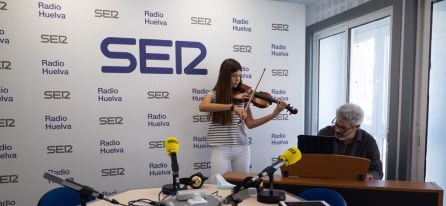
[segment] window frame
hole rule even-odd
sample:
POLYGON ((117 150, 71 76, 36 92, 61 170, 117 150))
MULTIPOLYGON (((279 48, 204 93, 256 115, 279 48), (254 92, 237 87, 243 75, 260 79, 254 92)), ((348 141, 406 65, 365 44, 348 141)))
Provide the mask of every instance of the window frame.
POLYGON ((310 135, 313 131, 314 123, 313 116, 314 110, 318 108, 313 96, 314 86, 313 67, 314 49, 312 44, 315 33, 345 23, 388 7, 392 9, 390 54, 389 107, 389 112, 387 146, 388 151, 386 169, 387 167, 386 179, 393 180, 409 180, 411 175, 413 134, 415 87, 414 83, 415 75, 416 44, 417 32, 418 1, 382 0, 372 0, 356 7, 317 23, 310 25, 306 27, 306 54, 305 61, 306 70, 305 77, 306 83, 305 93, 306 97, 305 102, 305 133, 310 135))

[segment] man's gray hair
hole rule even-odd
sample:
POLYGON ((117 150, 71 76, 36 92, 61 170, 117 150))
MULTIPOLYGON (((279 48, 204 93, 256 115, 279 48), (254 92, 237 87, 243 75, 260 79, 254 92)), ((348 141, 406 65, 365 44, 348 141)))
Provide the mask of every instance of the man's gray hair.
POLYGON ((362 108, 357 105, 350 103, 348 103, 343 105, 336 110, 336 118, 340 120, 352 122, 350 123, 354 126, 360 126, 363 120, 364 116, 364 112, 363 112, 362 108))

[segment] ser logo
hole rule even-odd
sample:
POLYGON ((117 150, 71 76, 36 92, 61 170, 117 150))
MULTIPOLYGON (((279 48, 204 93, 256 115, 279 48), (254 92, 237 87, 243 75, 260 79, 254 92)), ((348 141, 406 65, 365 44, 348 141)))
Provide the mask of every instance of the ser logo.
POLYGON ((44 91, 44 99, 71 99, 70 96, 70 92, 68 91, 44 91))
POLYGON ((60 35, 46 34, 42 34, 41 37, 41 43, 45 43, 60 44, 68 44, 68 37, 64 35, 60 35))
POLYGON ((211 25, 211 18, 201 17, 191 17, 191 24, 204 25, 211 25))
POLYGON ((73 153, 73 146, 71 145, 49 145, 51 146, 47 146, 47 154, 51 154, 68 153, 73 153))
POLYGON ((95 9, 94 12, 95 13, 94 17, 105 18, 114 18, 118 19, 119 17, 119 12, 115 10, 98 9, 95 9))
POLYGON ((149 141, 149 149, 155 149, 162 148, 166 147, 164 145, 164 141, 149 141))
POLYGON ((211 168, 211 162, 195 162, 194 165, 194 170, 209 169, 211 168))
POLYGON ((281 114, 277 115, 274 119, 273 117, 273 120, 288 120, 288 116, 290 115, 287 114, 281 114))
POLYGON ((252 51, 252 46, 248 45, 233 45, 233 52, 244 53, 251 53, 252 51))
POLYGON ((125 168, 105 168, 101 170, 101 176, 114 176, 125 175, 125 168))
POLYGON ((0 184, 16 183, 19 183, 18 176, 18 175, 13 174, 11 175, 0 175, 0 184))
POLYGON ((9 118, 5 119, 0 119, 0 127, 15 127, 15 119, 9 118))
POLYGON ((0 10, 2 10, 6 11, 7 9, 7 3, 3 1, 0 1, 0 10))
POLYGON ((193 121, 194 123, 201 122, 208 122, 210 120, 209 115, 193 115, 193 121))
POLYGON ((169 99, 169 94, 171 94, 167 91, 148 91, 147 93, 148 99, 169 99))
MULTIPOLYGON (((201 42, 181 41, 175 41, 174 49, 175 55, 175 68, 171 67, 162 67, 154 65, 157 62, 170 60, 170 54, 166 53, 148 53, 147 50, 161 50, 160 47, 168 48, 173 47, 173 42, 170 40, 154 39, 139 39, 139 56, 136 57, 131 53, 123 51, 110 51, 109 46, 116 48, 117 47, 122 48, 125 46, 136 45, 136 38, 107 37, 102 41, 100 46, 102 54, 106 57, 113 59, 126 60, 129 62, 128 66, 102 66, 101 69, 103 73, 131 73, 136 69, 138 60, 140 61, 140 72, 144 74, 173 74, 175 69, 175 74, 182 74, 183 72, 188 75, 207 75, 207 69, 203 69, 195 68, 205 59, 207 52, 206 48, 201 42), (183 68, 183 50, 189 51, 195 49, 199 49, 198 54, 188 65, 183 68), (149 47, 157 47, 156 49, 152 49, 149 47), (155 61, 148 63, 148 62, 153 60, 155 61)), ((195 50, 191 53, 197 53, 195 50)))
POLYGON ((272 71, 272 76, 288 76, 289 71, 286 69, 274 69, 270 70, 272 71))
POLYGON ((0 70, 10 70, 12 69, 11 65, 12 65, 10 61, 0 61, 0 70))
POLYGON ((100 117, 99 120, 99 125, 113 125, 122 124, 120 125, 124 124, 123 121, 123 117, 117 116, 119 117, 100 117))
POLYGON ((279 31, 289 31, 289 25, 287 24, 278 24, 274 23, 273 22, 272 27, 273 32, 274 30, 279 31))

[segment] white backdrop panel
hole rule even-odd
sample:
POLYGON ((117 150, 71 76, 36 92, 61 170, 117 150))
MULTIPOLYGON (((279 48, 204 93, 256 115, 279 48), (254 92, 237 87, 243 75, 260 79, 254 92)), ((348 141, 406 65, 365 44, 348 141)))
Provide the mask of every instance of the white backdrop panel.
MULTIPOLYGON (((135 0, 131 2, 116 0, 82 0, 74 1, 62 0, 50 1, 0 0, 0 20, 0 205, 34 205, 45 192, 57 186, 42 178, 43 172, 50 172, 65 178, 71 178, 109 195, 133 188, 157 187, 171 182, 170 161, 161 143, 167 136, 176 136, 180 142, 180 151, 178 157, 180 168, 180 177, 188 177, 194 173, 201 172, 206 176, 210 175, 210 149, 203 143, 207 130, 206 113, 198 112, 198 105, 206 92, 212 89, 216 81, 220 64, 225 58, 235 58, 242 64, 245 83, 254 87, 260 77, 261 71, 267 69, 258 90, 269 92, 276 98, 281 97, 300 110, 296 116, 283 111, 275 120, 249 131, 252 148, 252 172, 260 171, 290 146, 296 146, 296 135, 303 133, 305 8, 299 4, 273 1, 205 0, 182 1, 178 0, 135 0), (102 67, 120 67, 114 72, 103 72, 102 67), (161 67, 160 74, 147 67, 161 67), (192 74, 200 69, 206 70, 206 74, 192 74), (188 70, 184 70, 190 63, 195 62, 188 70)), ((275 104, 265 109, 252 108, 255 118, 269 113, 275 108, 275 104)))

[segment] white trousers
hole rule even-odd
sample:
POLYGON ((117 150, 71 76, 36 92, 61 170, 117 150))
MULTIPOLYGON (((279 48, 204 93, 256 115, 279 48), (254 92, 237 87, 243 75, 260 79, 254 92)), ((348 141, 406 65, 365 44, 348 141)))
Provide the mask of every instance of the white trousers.
POLYGON ((212 150, 211 163, 211 168, 212 176, 211 181, 215 184, 215 176, 217 173, 221 175, 229 171, 244 172, 249 172, 250 166, 250 147, 247 145, 225 145, 223 146, 213 146, 212 150))

